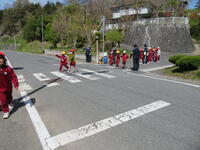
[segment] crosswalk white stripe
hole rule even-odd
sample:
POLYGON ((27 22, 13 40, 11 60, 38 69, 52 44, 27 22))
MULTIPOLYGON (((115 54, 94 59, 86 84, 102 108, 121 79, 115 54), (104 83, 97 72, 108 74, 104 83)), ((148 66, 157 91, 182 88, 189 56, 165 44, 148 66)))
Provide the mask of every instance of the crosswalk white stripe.
POLYGON ((20 83, 19 86, 19 91, 23 91, 32 90, 33 89, 29 84, 22 82, 24 83, 20 83))
POLYGON ((24 82, 26 81, 23 75, 17 75, 18 81, 19 83, 24 82))
POLYGON ((62 73, 57 71, 53 71, 55 72, 51 72, 52 74, 61 78, 71 83, 78 83, 82 81, 75 78, 62 73))
POLYGON ((105 66, 108 68, 117 68, 114 66, 105 66))
POLYGON ((41 73, 34 73, 33 76, 34 76, 40 81, 46 81, 51 79, 45 75, 41 73))
MULTIPOLYGON (((47 81, 52 79, 48 77, 42 73, 34 73, 33 76, 34 76, 40 81, 47 81)), ((46 84, 47 87, 51 87, 58 86, 61 84, 57 82, 53 82, 51 83, 46 84)))
POLYGON ((103 73, 99 73, 88 69, 79 69, 86 72, 90 72, 95 74, 101 76, 109 78, 115 78, 116 76, 111 75, 103 73))
POLYGON ((61 84, 57 82, 52 82, 54 83, 47 84, 47 87, 51 87, 58 86, 61 84))
POLYGON ((87 74, 79 73, 72 73, 74 74, 82 77, 90 80, 99 80, 100 78, 87 74))

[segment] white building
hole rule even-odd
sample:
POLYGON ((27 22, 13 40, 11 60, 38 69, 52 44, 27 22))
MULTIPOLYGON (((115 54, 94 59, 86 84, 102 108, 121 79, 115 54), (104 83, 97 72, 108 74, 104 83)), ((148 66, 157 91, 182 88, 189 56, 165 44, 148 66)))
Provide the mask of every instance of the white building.
POLYGON ((150 5, 149 3, 144 2, 140 2, 140 4, 139 2, 140 6, 139 8, 138 3, 131 3, 132 4, 122 5, 114 6, 111 8, 112 12, 112 19, 118 19, 124 16, 136 15, 140 14, 138 15, 142 15, 147 14, 151 12, 150 5))

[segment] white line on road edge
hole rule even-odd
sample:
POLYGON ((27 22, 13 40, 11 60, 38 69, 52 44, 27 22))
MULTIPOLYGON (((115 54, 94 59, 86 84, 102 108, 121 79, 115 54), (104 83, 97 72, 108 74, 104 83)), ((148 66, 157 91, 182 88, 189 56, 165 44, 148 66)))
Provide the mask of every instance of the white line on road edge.
POLYGON ((173 67, 175 65, 165 65, 167 66, 157 67, 153 68, 145 69, 140 70, 140 71, 147 72, 158 70, 162 69, 167 68, 173 67))
POLYGON ((154 111, 158 110, 167 106, 171 105, 172 104, 162 101, 157 101, 152 103, 136 109, 117 115, 113 117, 108 118, 94 123, 81 127, 77 129, 72 130, 47 139, 46 141, 49 147, 53 149, 63 146, 71 142, 72 142, 88 137, 93 135, 111 128, 126 122, 144 115, 154 111))
MULTIPOLYGON (((26 91, 21 91, 20 93, 23 99, 21 100, 25 103, 26 107, 27 110, 34 126, 37 134, 41 143, 43 150, 53 150, 55 149, 50 149, 47 144, 46 141, 47 138, 50 138, 50 135, 45 125, 39 115, 39 114, 33 104, 29 96, 28 96, 26 91)), ((7 61, 10 67, 13 68, 9 60, 7 58, 7 61)), ((22 75, 21 77, 23 77, 22 75)))
POLYGON ((28 112, 34 126, 38 136, 43 148, 43 150, 53 150, 49 148, 46 142, 46 139, 50 137, 50 135, 45 125, 40 117, 38 112, 34 106, 30 98, 25 91, 21 91, 20 93, 23 98, 23 102, 26 104, 26 108, 28 112))
POLYGON ((200 88, 200 85, 192 84, 184 82, 183 82, 172 80, 162 78, 156 77, 145 75, 132 73, 130 72, 126 72, 129 74, 142 77, 154 79, 159 80, 166 81, 174 83, 177 83, 189 86, 200 88))

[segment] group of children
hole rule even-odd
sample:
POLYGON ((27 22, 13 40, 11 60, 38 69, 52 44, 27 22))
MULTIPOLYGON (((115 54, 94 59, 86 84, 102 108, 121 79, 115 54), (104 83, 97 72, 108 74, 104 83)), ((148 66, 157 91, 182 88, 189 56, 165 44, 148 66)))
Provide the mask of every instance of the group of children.
MULTIPOLYGON (((11 110, 12 110, 13 106, 13 100, 12 93, 13 85, 18 90, 19 83, 15 72, 14 71, 11 67, 7 65, 6 60, 7 62, 6 57, 4 53, 0 51, 0 101, 0 107, 3 113, 3 118, 6 119, 8 118, 11 110)), ((143 64, 146 64, 151 62, 152 61, 159 62, 160 60, 160 56, 161 52, 159 47, 155 48, 156 49, 151 48, 147 48, 147 45, 144 45, 144 49, 140 49, 140 58, 143 64)), ((62 69, 64 65, 70 73, 72 67, 78 71, 77 67, 76 66, 75 54, 75 50, 71 48, 70 53, 66 53, 64 50, 61 55, 56 55, 60 60, 60 65, 59 69, 62 73, 62 69), (68 59, 69 59, 70 62, 68 67, 68 59), (66 54, 68 56, 67 60, 66 54)), ((122 68, 126 68, 126 63, 129 58, 130 58, 126 51, 124 50, 122 54, 120 54, 120 50, 111 50, 109 53, 109 63, 111 66, 116 63, 116 67, 119 67, 120 61, 121 59, 122 61, 122 68)))
POLYGON ((128 60, 129 56, 126 52, 125 50, 124 50, 122 55, 121 55, 119 50, 113 51, 112 49, 109 53, 108 57, 109 59, 109 63, 112 67, 113 64, 116 64, 116 67, 119 67, 120 61, 121 58, 122 60, 122 64, 123 66, 121 67, 125 68, 126 66, 127 58, 128 60))
MULTIPOLYGON (((144 49, 141 48, 140 51, 140 59, 143 64, 148 64, 152 62, 152 61, 157 62, 161 61, 160 60, 160 58, 161 52, 160 47, 154 48, 149 47, 148 49, 146 44, 144 44, 144 49)), ((113 64, 116 64, 116 67, 119 67, 120 61, 121 59, 122 61, 122 68, 126 68, 126 63, 129 58, 131 58, 132 54, 131 55, 131 56, 128 55, 125 50, 124 50, 122 54, 120 54, 120 50, 112 49, 114 50, 110 50, 109 53, 108 57, 109 59, 109 65, 113 66, 113 64)))
POLYGON ((148 64, 152 62, 152 61, 157 62, 161 61, 160 60, 161 51, 159 46, 156 48, 151 48, 150 46, 148 49, 146 43, 144 46, 144 49, 141 48, 140 51, 140 59, 141 59, 143 64, 148 64))
POLYGON ((70 53, 66 53, 64 50, 61 55, 54 55, 60 59, 60 65, 59 69, 61 73, 62 71, 62 69, 64 65, 67 69, 67 71, 71 72, 71 70, 72 66, 74 69, 78 71, 77 67, 76 66, 75 53, 75 49, 70 49, 70 53), (67 55, 68 56, 70 63, 68 67, 68 60, 66 56, 67 55))

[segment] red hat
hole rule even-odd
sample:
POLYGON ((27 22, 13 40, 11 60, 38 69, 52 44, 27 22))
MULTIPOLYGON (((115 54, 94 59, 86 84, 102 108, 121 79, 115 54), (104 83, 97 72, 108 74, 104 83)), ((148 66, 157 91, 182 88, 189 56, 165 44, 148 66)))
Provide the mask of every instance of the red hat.
POLYGON ((4 53, 0 51, 0 55, 5 56, 5 54, 4 53))
POLYGON ((74 52, 76 50, 74 49, 70 49, 70 52, 74 52))

